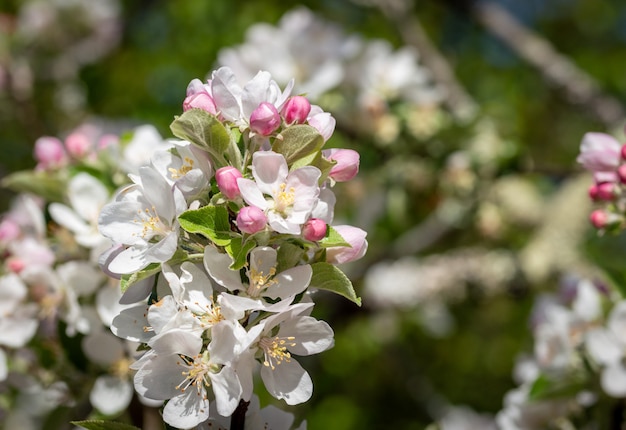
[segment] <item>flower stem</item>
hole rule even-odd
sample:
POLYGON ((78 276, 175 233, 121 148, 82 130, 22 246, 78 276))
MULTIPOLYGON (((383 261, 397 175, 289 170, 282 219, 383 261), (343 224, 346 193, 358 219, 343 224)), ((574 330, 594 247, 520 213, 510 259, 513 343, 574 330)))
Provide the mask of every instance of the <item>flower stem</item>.
POLYGON ((231 420, 230 429, 233 430, 244 430, 245 422, 245 416, 250 402, 247 402, 242 399, 236 409, 231 416, 231 420))

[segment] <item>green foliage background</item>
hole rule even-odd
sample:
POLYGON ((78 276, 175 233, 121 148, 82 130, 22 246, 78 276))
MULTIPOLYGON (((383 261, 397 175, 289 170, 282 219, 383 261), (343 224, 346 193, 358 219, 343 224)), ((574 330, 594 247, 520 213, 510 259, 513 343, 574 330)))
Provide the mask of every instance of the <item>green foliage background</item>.
MULTIPOLYGON (((307 417, 309 429, 421 429, 433 421, 440 404, 466 404, 481 412, 494 413, 501 409, 503 393, 515 386, 510 376, 516 355, 531 346, 527 320, 535 291, 510 285, 498 296, 485 298, 478 293, 450 306, 456 329, 439 339, 424 331, 418 310, 380 312, 332 296, 320 295, 315 315, 328 320, 336 332, 336 347, 316 357, 304 359, 303 364, 313 375, 315 391, 312 401, 293 410, 299 418, 307 417)), ((6 92, 0 93, 0 175, 32 166, 32 145, 40 135, 62 135, 91 115, 126 122, 155 124, 164 136, 171 136, 168 127, 174 115, 179 114, 186 84, 195 77, 203 78, 214 66, 219 49, 242 43, 245 30, 255 22, 276 23, 285 12, 301 3, 345 28, 347 33, 357 32, 367 37, 385 38, 398 47, 402 43, 396 27, 377 10, 343 0, 297 2, 281 0, 245 1, 191 0, 182 1, 146 0, 123 2, 123 31, 121 45, 99 62, 83 68, 80 77, 87 92, 88 110, 79 117, 66 117, 55 108, 48 81, 38 81, 31 101, 13 101, 6 92)), ((415 1, 415 14, 440 52, 447 58, 464 88, 477 101, 484 115, 493 118, 503 140, 510 142, 513 149, 508 162, 500 165, 501 173, 526 174, 550 194, 563 180, 578 171, 575 161, 581 136, 588 131, 607 131, 587 106, 573 103, 542 79, 541 74, 494 37, 462 8, 464 1, 415 1)), ((602 89, 623 102, 626 95, 626 4, 619 0, 500 0, 522 22, 552 43, 557 49, 598 81, 602 89)), ((425 217, 431 209, 427 199, 412 203, 414 212, 407 217, 385 217, 369 235, 373 259, 386 245, 425 217)), ((362 153, 361 175, 365 176, 379 164, 380 151, 367 139, 345 136, 334 141, 336 146, 347 145, 362 153)), ((463 243, 481 243, 481 238, 460 228, 435 247, 439 253, 463 243)), ((463 130, 452 130, 443 143, 449 147, 418 148, 425 154, 449 152, 464 144, 463 130)), ((623 243, 615 239, 603 248, 592 240, 594 255, 624 250, 623 243)), ((526 232, 513 232, 501 246, 515 249, 528 239, 526 232)), ((21 6, 19 0, 3 0, 0 9, 1 16, 10 17, 21 6)), ((0 206, 5 210, 11 194, 2 192, 0 206)), ((7 44, 4 56, 24 48, 7 44)), ((620 274, 618 257, 606 261, 620 274)), ((358 289, 362 280, 357 278, 354 282, 358 289)), ((347 217, 351 216, 349 208, 343 208, 347 217)))

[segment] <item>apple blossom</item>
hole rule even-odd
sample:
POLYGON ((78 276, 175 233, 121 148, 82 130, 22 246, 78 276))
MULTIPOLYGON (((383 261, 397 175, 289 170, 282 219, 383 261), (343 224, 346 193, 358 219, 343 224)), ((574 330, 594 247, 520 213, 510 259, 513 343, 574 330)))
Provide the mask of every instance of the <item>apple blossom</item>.
POLYGON ((339 225, 332 227, 352 246, 348 247, 331 247, 327 249, 327 262, 334 264, 342 264, 360 259, 366 253, 368 245, 366 238, 367 233, 363 230, 356 227, 345 225, 339 225))
POLYGON ((41 137, 35 142, 34 151, 34 155, 37 162, 37 169, 46 170, 61 167, 67 162, 67 156, 62 143, 59 139, 52 137, 41 137))
POLYGON ((608 134, 593 132, 588 132, 583 137, 580 147, 580 154, 577 158, 577 161, 594 174, 594 178, 599 182, 617 182, 616 171, 621 160, 621 146, 617 140, 608 134))
POLYGON ((279 128, 281 122, 281 118, 279 113, 275 106, 267 102, 262 102, 252 113, 250 117, 250 129, 255 132, 264 136, 270 135, 279 128))
POLYGON ((257 207, 266 213, 270 227, 275 231, 280 233, 299 234, 301 225, 306 221, 317 202, 319 194, 319 188, 318 183, 321 173, 315 166, 304 166, 289 172, 287 164, 283 156, 271 151, 254 152, 252 166, 254 181, 246 178, 238 179, 238 184, 243 198, 249 205, 257 207))

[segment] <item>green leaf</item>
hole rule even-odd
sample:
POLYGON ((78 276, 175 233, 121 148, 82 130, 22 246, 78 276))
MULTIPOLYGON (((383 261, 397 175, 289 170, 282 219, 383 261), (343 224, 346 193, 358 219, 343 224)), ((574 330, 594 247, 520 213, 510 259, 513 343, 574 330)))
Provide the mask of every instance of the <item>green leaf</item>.
POLYGON ((323 239, 318 242, 321 246, 325 248, 332 247, 352 247, 332 226, 328 225, 326 235, 323 239))
POLYGON ((583 370, 569 372, 568 374, 549 375, 544 373, 539 375, 532 385, 528 396, 530 400, 534 401, 546 399, 552 399, 570 397, 576 394, 586 387, 587 383, 587 376, 583 370))
POLYGON ((221 167, 227 164, 223 156, 231 144, 233 137, 225 126, 213 115, 201 109, 191 109, 176 117, 169 127, 173 134, 180 139, 187 140, 193 144, 208 152, 214 164, 215 169, 221 167))
POLYGON ((81 421, 72 421, 71 424, 84 428, 88 430, 141 430, 140 428, 127 424, 118 422, 101 420, 85 420, 81 421))
POLYGON ((287 242, 283 242, 278 249, 277 254, 277 272, 281 272, 297 265, 300 261, 305 252, 301 247, 291 243, 287 242))
POLYGON ((198 209, 185 211, 178 218, 180 224, 183 229, 190 233, 197 233, 209 239, 218 246, 225 246, 229 244, 232 238, 232 233, 230 227, 228 212, 226 208, 222 206, 207 205, 198 209))
POLYGON ((11 174, 2 179, 1 185, 14 191, 19 192, 26 192, 35 194, 42 197, 49 202, 63 202, 65 199, 65 192, 67 188, 67 179, 56 172, 36 171, 20 171, 11 174))
POLYGON ((248 240, 242 244, 242 238, 233 238, 230 242, 225 248, 228 254, 233 258, 233 262, 230 267, 231 270, 238 270, 242 268, 246 265, 247 261, 247 257, 249 252, 256 247, 256 242, 253 240, 248 240))
POLYGON ((281 138, 277 138, 274 142, 272 148, 276 152, 282 154, 285 158, 289 167, 300 160, 306 158, 308 162, 311 162, 324 145, 324 139, 315 128, 308 125, 293 125, 284 130, 281 134, 281 138))
POLYGON ((310 287, 333 292, 346 298, 358 305, 361 306, 361 299, 357 297, 353 286, 351 282, 343 272, 335 266, 331 264, 323 262, 311 264, 313 271, 310 287))
POLYGON ((120 283, 122 293, 125 292, 128 288, 136 283, 156 274, 161 271, 161 263, 151 263, 145 268, 137 272, 130 274, 126 274, 122 275, 120 283))

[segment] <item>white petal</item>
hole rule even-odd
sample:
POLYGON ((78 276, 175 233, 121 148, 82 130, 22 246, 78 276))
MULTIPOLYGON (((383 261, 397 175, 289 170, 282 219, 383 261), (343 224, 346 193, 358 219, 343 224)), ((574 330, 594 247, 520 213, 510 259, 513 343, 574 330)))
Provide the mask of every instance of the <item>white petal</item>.
POLYGON ((85 354, 91 361, 104 367, 109 366, 124 357, 124 348, 121 341, 110 333, 102 331, 98 331, 89 334, 82 339, 82 347, 85 354))
POLYGON ((249 120, 252 113, 261 103, 267 101, 271 103, 268 99, 268 93, 271 76, 267 71, 259 71, 253 79, 246 83, 241 94, 242 112, 244 119, 249 120))
POLYGON ((242 88, 237 84, 237 79, 232 70, 226 67, 222 67, 213 73, 211 83, 211 91, 217 108, 223 117, 228 120, 237 121, 241 118, 241 98, 242 88))
POLYGON ((94 177, 86 173, 82 172, 74 176, 70 182, 68 188, 68 195, 71 205, 82 218, 90 222, 96 221, 100 210, 105 203, 109 200, 109 193, 106 187, 98 180, 94 177))
POLYGON ((74 210, 63 204, 59 203, 51 203, 48 208, 51 218, 58 224, 75 233, 87 233, 91 231, 91 227, 85 222, 84 218, 78 216, 74 210))
POLYGON ((163 418, 165 422, 177 428, 184 429, 190 429, 205 421, 209 418, 209 401, 204 393, 198 393, 194 386, 190 388, 184 393, 171 399, 165 406, 163 412, 163 418))
POLYGON ((626 396, 626 369, 622 363, 615 363, 612 365, 608 366, 602 371, 601 378, 601 384, 606 393, 614 397, 622 398, 626 396))
POLYGON ((225 416, 230 416, 234 412, 238 405, 242 395, 242 387, 236 374, 230 366, 225 366, 218 374, 210 374, 212 384, 212 388, 215 395, 217 410, 220 415, 225 416))
POLYGON ((129 381, 116 377, 104 375, 97 378, 90 394, 90 401, 93 406, 105 415, 115 415, 126 409, 130 403, 134 392, 132 385, 129 381))
POLYGON ((261 377, 269 393, 277 399, 284 399, 287 404, 292 405, 303 403, 309 400, 313 391, 312 381, 309 375, 296 360, 292 359, 289 361, 284 361, 275 367, 273 371, 269 366, 262 366, 261 371, 261 377))
POLYGON ((160 354, 180 354, 193 357, 199 353, 202 347, 202 340, 198 335, 182 329, 174 329, 163 332, 151 339, 148 344, 157 352, 160 354))
POLYGON ((269 286, 262 295, 272 298, 272 299, 289 297, 303 292, 309 285, 312 275, 312 269, 310 265, 304 265, 300 266, 297 266, 282 272, 281 272, 273 278, 277 282, 269 286))
POLYGON ((288 167, 285 159, 283 155, 270 151, 259 151, 254 153, 253 158, 253 163, 252 172, 258 187, 262 193, 274 196, 280 191, 279 187, 286 181, 288 173, 288 167))
POLYGON ((325 322, 314 318, 310 316, 303 316, 285 321, 280 327, 278 336, 283 337, 294 336, 296 345, 288 348, 293 354, 304 356, 319 353, 328 349, 334 345, 334 333, 331 327, 325 322))
POLYGON ((231 258, 228 254, 220 253, 214 246, 206 246, 204 252, 204 266, 211 277, 220 285, 231 291, 244 289, 241 279, 239 271, 234 271, 228 268, 233 263, 231 258))
POLYGON ((622 343, 622 344, 626 345, 626 301, 621 301, 614 306, 609 315, 607 323, 607 326, 622 343))
POLYGON ((131 308, 126 309, 120 312, 113 320, 111 326, 111 330, 116 336, 130 341, 139 342, 146 342, 155 334, 146 330, 146 326, 148 326, 147 315, 148 309, 148 305, 138 305, 131 308))
POLYGON ((257 183, 251 180, 243 178, 238 178, 237 183, 242 197, 249 205, 257 207, 262 210, 266 210, 268 207, 268 203, 261 191, 257 185, 257 183))
POLYGON ((593 359, 602 364, 607 364, 614 363, 621 359, 623 353, 621 345, 615 336, 610 332, 602 328, 599 328, 588 331, 586 338, 586 345, 589 353, 593 359))
POLYGON ((151 354, 147 359, 137 362, 141 364, 134 377, 134 387, 139 394, 149 399, 156 400, 167 400, 180 394, 180 390, 175 388, 185 380, 181 372, 189 370, 189 367, 180 364, 181 360, 177 354, 162 356, 155 354, 151 354))
POLYGON ((271 270, 275 268, 277 259, 277 252, 274 248, 263 246, 265 247, 257 247, 252 250, 250 254, 251 271, 255 273, 260 274, 268 275, 271 270))
POLYGON ((3 349, 0 348, 0 381, 5 381, 8 375, 8 364, 6 355, 3 349))
POLYGON ((38 326, 38 321, 34 319, 19 317, 14 317, 12 318, 0 318, 0 345, 4 345, 13 348, 18 348, 22 347, 33 338, 38 326))

